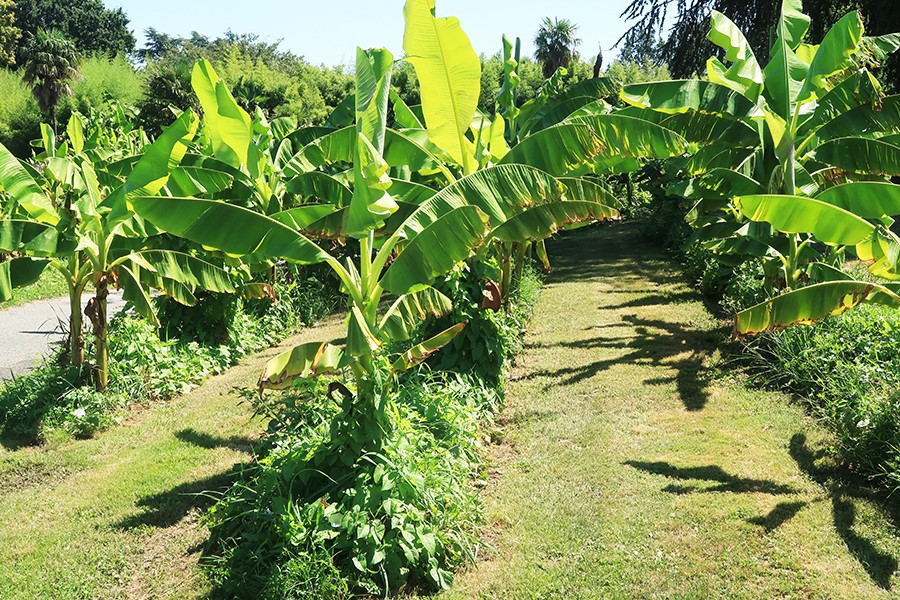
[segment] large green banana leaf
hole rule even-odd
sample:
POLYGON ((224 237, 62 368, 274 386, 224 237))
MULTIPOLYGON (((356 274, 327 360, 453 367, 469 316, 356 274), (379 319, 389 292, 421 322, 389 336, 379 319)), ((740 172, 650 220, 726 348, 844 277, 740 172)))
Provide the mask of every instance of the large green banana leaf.
POLYGON ((683 154, 687 149, 687 143, 680 135, 664 127, 642 119, 615 114, 590 117, 578 117, 576 122, 588 125, 600 138, 605 146, 604 154, 608 156, 631 158, 653 158, 664 159, 683 154))
POLYGON ((723 85, 697 80, 675 80, 659 82, 632 84, 624 87, 621 93, 621 98, 630 105, 670 114, 682 113, 692 110, 714 114, 726 114, 736 118, 742 118, 756 115, 759 111, 754 103, 742 95, 723 85))
POLYGON ((51 200, 15 156, 14 156, 0 143, 0 188, 33 219, 39 222, 55 225, 59 222, 60 218, 51 200))
POLYGON ((335 177, 319 171, 303 173, 289 180, 286 185, 287 191, 302 198, 314 198, 319 201, 337 206, 349 206, 352 196, 352 191, 335 177))
POLYGON ((816 239, 826 244, 855 246, 873 234, 875 227, 863 218, 836 206, 815 199, 796 196, 770 195, 741 196, 735 199, 735 204, 746 217, 754 221, 769 223, 778 230, 785 233, 809 233, 815 235, 816 239))
POLYGON ((392 365, 393 370, 400 372, 408 370, 414 366, 423 362, 436 352, 449 343, 468 325, 464 322, 455 325, 447 329, 433 337, 411 348, 399 356, 392 365))
POLYGON ((214 156, 236 168, 248 164, 248 155, 253 136, 252 121, 248 113, 236 103, 227 86, 219 78, 211 64, 206 59, 201 59, 194 65, 191 82, 194 90, 203 108, 207 130, 211 140, 214 156))
POLYGON ((836 186, 825 190, 818 194, 817 200, 831 204, 866 219, 879 219, 883 217, 900 215, 900 185, 882 182, 858 182, 836 186))
POLYGON ((464 136, 471 124, 476 110, 480 91, 481 63, 457 18, 435 18, 435 0, 407 0, 404 8, 405 26, 403 47, 418 76, 423 109, 429 137, 434 144, 446 152, 467 171, 475 168, 471 145, 464 136))
POLYGON ((864 34, 864 28, 859 11, 851 11, 836 23, 825 36, 815 53, 799 96, 798 101, 803 102, 814 94, 818 95, 820 90, 827 89, 825 84, 827 79, 851 66, 853 56, 859 48, 864 34))
POLYGON ((519 242, 538 241, 548 238, 560 229, 573 224, 618 219, 619 215, 618 211, 602 204, 582 201, 564 201, 540 205, 529 208, 513 216, 492 231, 492 237, 504 242, 519 242))
POLYGON ((233 176, 225 172, 202 167, 188 167, 183 165, 171 172, 165 186, 170 195, 183 197, 196 196, 207 194, 214 194, 230 188, 233 184, 234 180, 233 176))
POLYGON ((518 164, 527 164, 556 176, 565 176, 586 165, 590 165, 595 157, 600 157, 607 149, 606 144, 599 138, 590 125, 582 123, 564 123, 537 132, 527 137, 509 151, 499 163, 503 165, 518 164))
POLYGON ((130 255, 132 259, 162 278, 174 280, 189 287, 192 292, 198 289, 214 292, 227 293, 235 293, 235 288, 227 272, 222 268, 206 260, 181 252, 166 250, 145 250, 130 255))
POLYGON ((743 33, 730 19, 720 12, 713 10, 711 16, 711 30, 707 36, 711 42, 725 51, 725 59, 733 64, 722 75, 720 83, 729 87, 749 98, 755 98, 759 96, 764 82, 763 73, 749 43, 743 33))
POLYGON ((36 259, 29 257, 20 257, 0 263, 0 303, 5 302, 11 299, 13 289, 35 283, 48 265, 49 261, 45 259, 36 259))
POLYGON ((742 147, 755 146, 759 144, 759 133, 744 122, 721 115, 693 111, 666 116, 662 113, 658 113, 643 111, 645 115, 635 114, 639 118, 656 114, 666 117, 660 121, 659 125, 680 135, 688 141, 703 144, 709 144, 727 140, 735 146, 742 147))
POLYGON ((389 166, 383 157, 393 56, 385 49, 365 51, 357 49, 357 78, 356 125, 357 137, 353 163, 354 185, 347 222, 348 233, 358 237, 366 235, 371 230, 380 227, 387 218, 397 210, 398 206, 387 190, 391 184, 388 174, 389 166))
POLYGON ((440 317, 452 311, 452 302, 445 295, 431 287, 429 287, 421 291, 403 296, 396 300, 384 315, 380 323, 379 328, 389 340, 400 341, 409 340, 415 334, 417 327, 423 323, 428 316, 440 317))
POLYGON ((816 148, 814 155, 815 160, 855 173, 868 174, 900 175, 900 147, 880 140, 854 137, 845 137, 827 141, 816 148))
POLYGON ((569 201, 586 201, 599 203, 616 209, 620 208, 621 204, 610 189, 603 184, 596 180, 591 180, 584 178, 558 178, 558 180, 565 188, 565 199, 569 201))
POLYGON ((436 278, 449 272, 456 264, 469 258, 484 239, 487 233, 489 219, 477 206, 464 206, 449 211, 432 223, 410 240, 383 275, 380 284, 384 289, 398 296, 422 290, 432 283, 436 278))
POLYGON ((826 140, 845 137, 865 137, 885 133, 891 133, 900 131, 900 94, 882 98, 876 107, 867 104, 855 107, 842 113, 819 128, 816 134, 819 139, 826 140))
POLYGON ((424 203, 398 230, 398 235, 409 240, 450 210, 470 205, 476 206, 489 217, 492 228, 500 225, 513 215, 530 206, 559 200, 565 190, 560 182, 545 172, 523 164, 510 164, 486 168, 458 180, 445 188, 424 203))
POLYGON ((522 124, 522 133, 526 135, 560 123, 577 111, 590 104, 601 103, 602 99, 618 95, 621 86, 615 81, 605 77, 600 77, 585 80, 567 87, 561 92, 549 100, 540 108, 532 114, 527 122, 522 124))
POLYGON ((340 348, 327 343, 313 342, 297 346, 291 350, 278 355, 267 362, 259 381, 259 389, 287 389, 297 379, 323 375, 337 372, 342 368, 343 352, 340 348))
POLYGON ((286 225, 251 210, 217 201, 186 198, 156 197, 137 197, 132 200, 135 211, 146 220, 169 233, 235 256, 257 254, 272 258, 281 258, 302 264, 311 264, 325 261, 328 255, 310 240, 286 225))
POLYGON ((74 243, 68 243, 60 239, 59 231, 54 227, 41 222, 24 220, 6 220, 0 222, 0 253, 22 252, 34 256, 54 256, 74 249, 74 243))
POLYGON ((863 302, 874 302, 900 308, 900 297, 889 289, 872 283, 853 281, 834 281, 814 285, 787 293, 738 313, 735 318, 735 337, 751 336, 766 331, 776 331, 795 324, 812 324, 829 316, 838 315, 851 309, 863 302))

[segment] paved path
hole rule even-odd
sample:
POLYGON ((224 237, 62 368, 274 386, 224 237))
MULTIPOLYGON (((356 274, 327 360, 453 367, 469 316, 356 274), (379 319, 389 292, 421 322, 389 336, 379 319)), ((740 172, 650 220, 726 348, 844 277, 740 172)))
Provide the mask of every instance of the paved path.
MULTIPOLYGON (((29 371, 51 347, 66 339, 63 330, 68 328, 69 305, 67 297, 36 301, 0 311, 0 379, 8 379, 15 375, 20 375, 29 371)), ((111 292, 108 301, 108 312, 111 317, 125 307, 121 291, 111 292)), ((82 310, 91 295, 87 294, 82 297, 82 310)))

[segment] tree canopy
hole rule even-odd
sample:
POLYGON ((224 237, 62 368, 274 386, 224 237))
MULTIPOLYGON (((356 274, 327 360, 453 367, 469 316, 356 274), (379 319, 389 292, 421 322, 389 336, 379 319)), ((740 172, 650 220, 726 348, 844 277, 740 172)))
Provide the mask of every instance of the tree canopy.
POLYGON ((24 33, 16 56, 21 59, 22 47, 41 29, 48 31, 58 31, 73 41, 78 51, 84 54, 101 53, 112 55, 133 52, 137 41, 128 27, 129 19, 121 8, 107 9, 100 0, 15 0, 15 25, 24 33))

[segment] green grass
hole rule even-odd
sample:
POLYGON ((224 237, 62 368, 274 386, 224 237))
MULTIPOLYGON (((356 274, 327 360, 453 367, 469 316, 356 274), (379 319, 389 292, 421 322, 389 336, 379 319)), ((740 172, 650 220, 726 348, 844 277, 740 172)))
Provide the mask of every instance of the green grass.
POLYGON ((831 440, 801 409, 781 394, 749 391, 737 375, 716 371, 719 348, 728 334, 727 325, 713 319, 698 296, 683 284, 676 268, 643 241, 634 225, 601 228, 563 239, 550 248, 555 267, 538 304, 534 322, 509 390, 507 408, 501 417, 500 443, 492 448, 491 483, 485 493, 489 521, 481 563, 459 578, 447 598, 880 598, 892 596, 900 550, 895 516, 862 487, 837 478, 823 452, 831 440))
POLYGON ((250 447, 264 424, 253 418, 251 407, 240 402, 233 388, 254 385, 264 359, 294 344, 323 336, 327 339, 340 335, 342 322, 333 317, 322 327, 308 330, 275 348, 248 358, 224 375, 213 377, 194 392, 152 409, 134 409, 122 424, 90 440, 69 442, 44 448, 0 448, 0 598, 184 598, 204 596, 210 588, 197 563, 207 533, 197 526, 201 511, 212 503, 201 493, 223 489, 230 483, 235 466, 250 459, 250 447))
POLYGON ((32 301, 63 297, 68 296, 68 287, 62 275, 54 269, 48 268, 43 273, 38 281, 28 286, 13 289, 11 300, 0 305, 0 310, 14 306, 25 304, 32 301))

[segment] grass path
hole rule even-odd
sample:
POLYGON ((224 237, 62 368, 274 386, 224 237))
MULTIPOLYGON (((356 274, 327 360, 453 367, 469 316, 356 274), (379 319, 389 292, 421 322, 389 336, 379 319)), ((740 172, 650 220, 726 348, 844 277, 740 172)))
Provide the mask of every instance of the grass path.
POLYGON ((713 320, 696 294, 683 285, 675 267, 641 239, 634 224, 593 230, 563 239, 550 249, 555 268, 544 290, 501 417, 504 442, 493 449, 492 482, 486 493, 489 539, 495 550, 486 552, 478 567, 458 578, 450 598, 546 599, 610 598, 893 598, 900 547, 896 518, 858 488, 833 480, 821 450, 829 439, 799 408, 782 395, 748 391, 726 373, 712 377, 710 366, 719 361, 715 349, 728 334, 727 324, 713 320))
POLYGON ((250 446, 264 424, 252 418, 250 407, 240 402, 233 388, 255 385, 264 359, 293 344, 320 339, 334 339, 342 333, 342 319, 334 317, 275 348, 247 358, 223 375, 213 377, 193 392, 164 405, 132 412, 124 423, 92 439, 46 448, 0 449, 0 595, 1 599, 136 598, 193 598, 207 594, 207 584, 196 565, 206 534, 198 525, 201 508, 209 502, 197 493, 226 488, 235 465, 250 459, 250 446))

